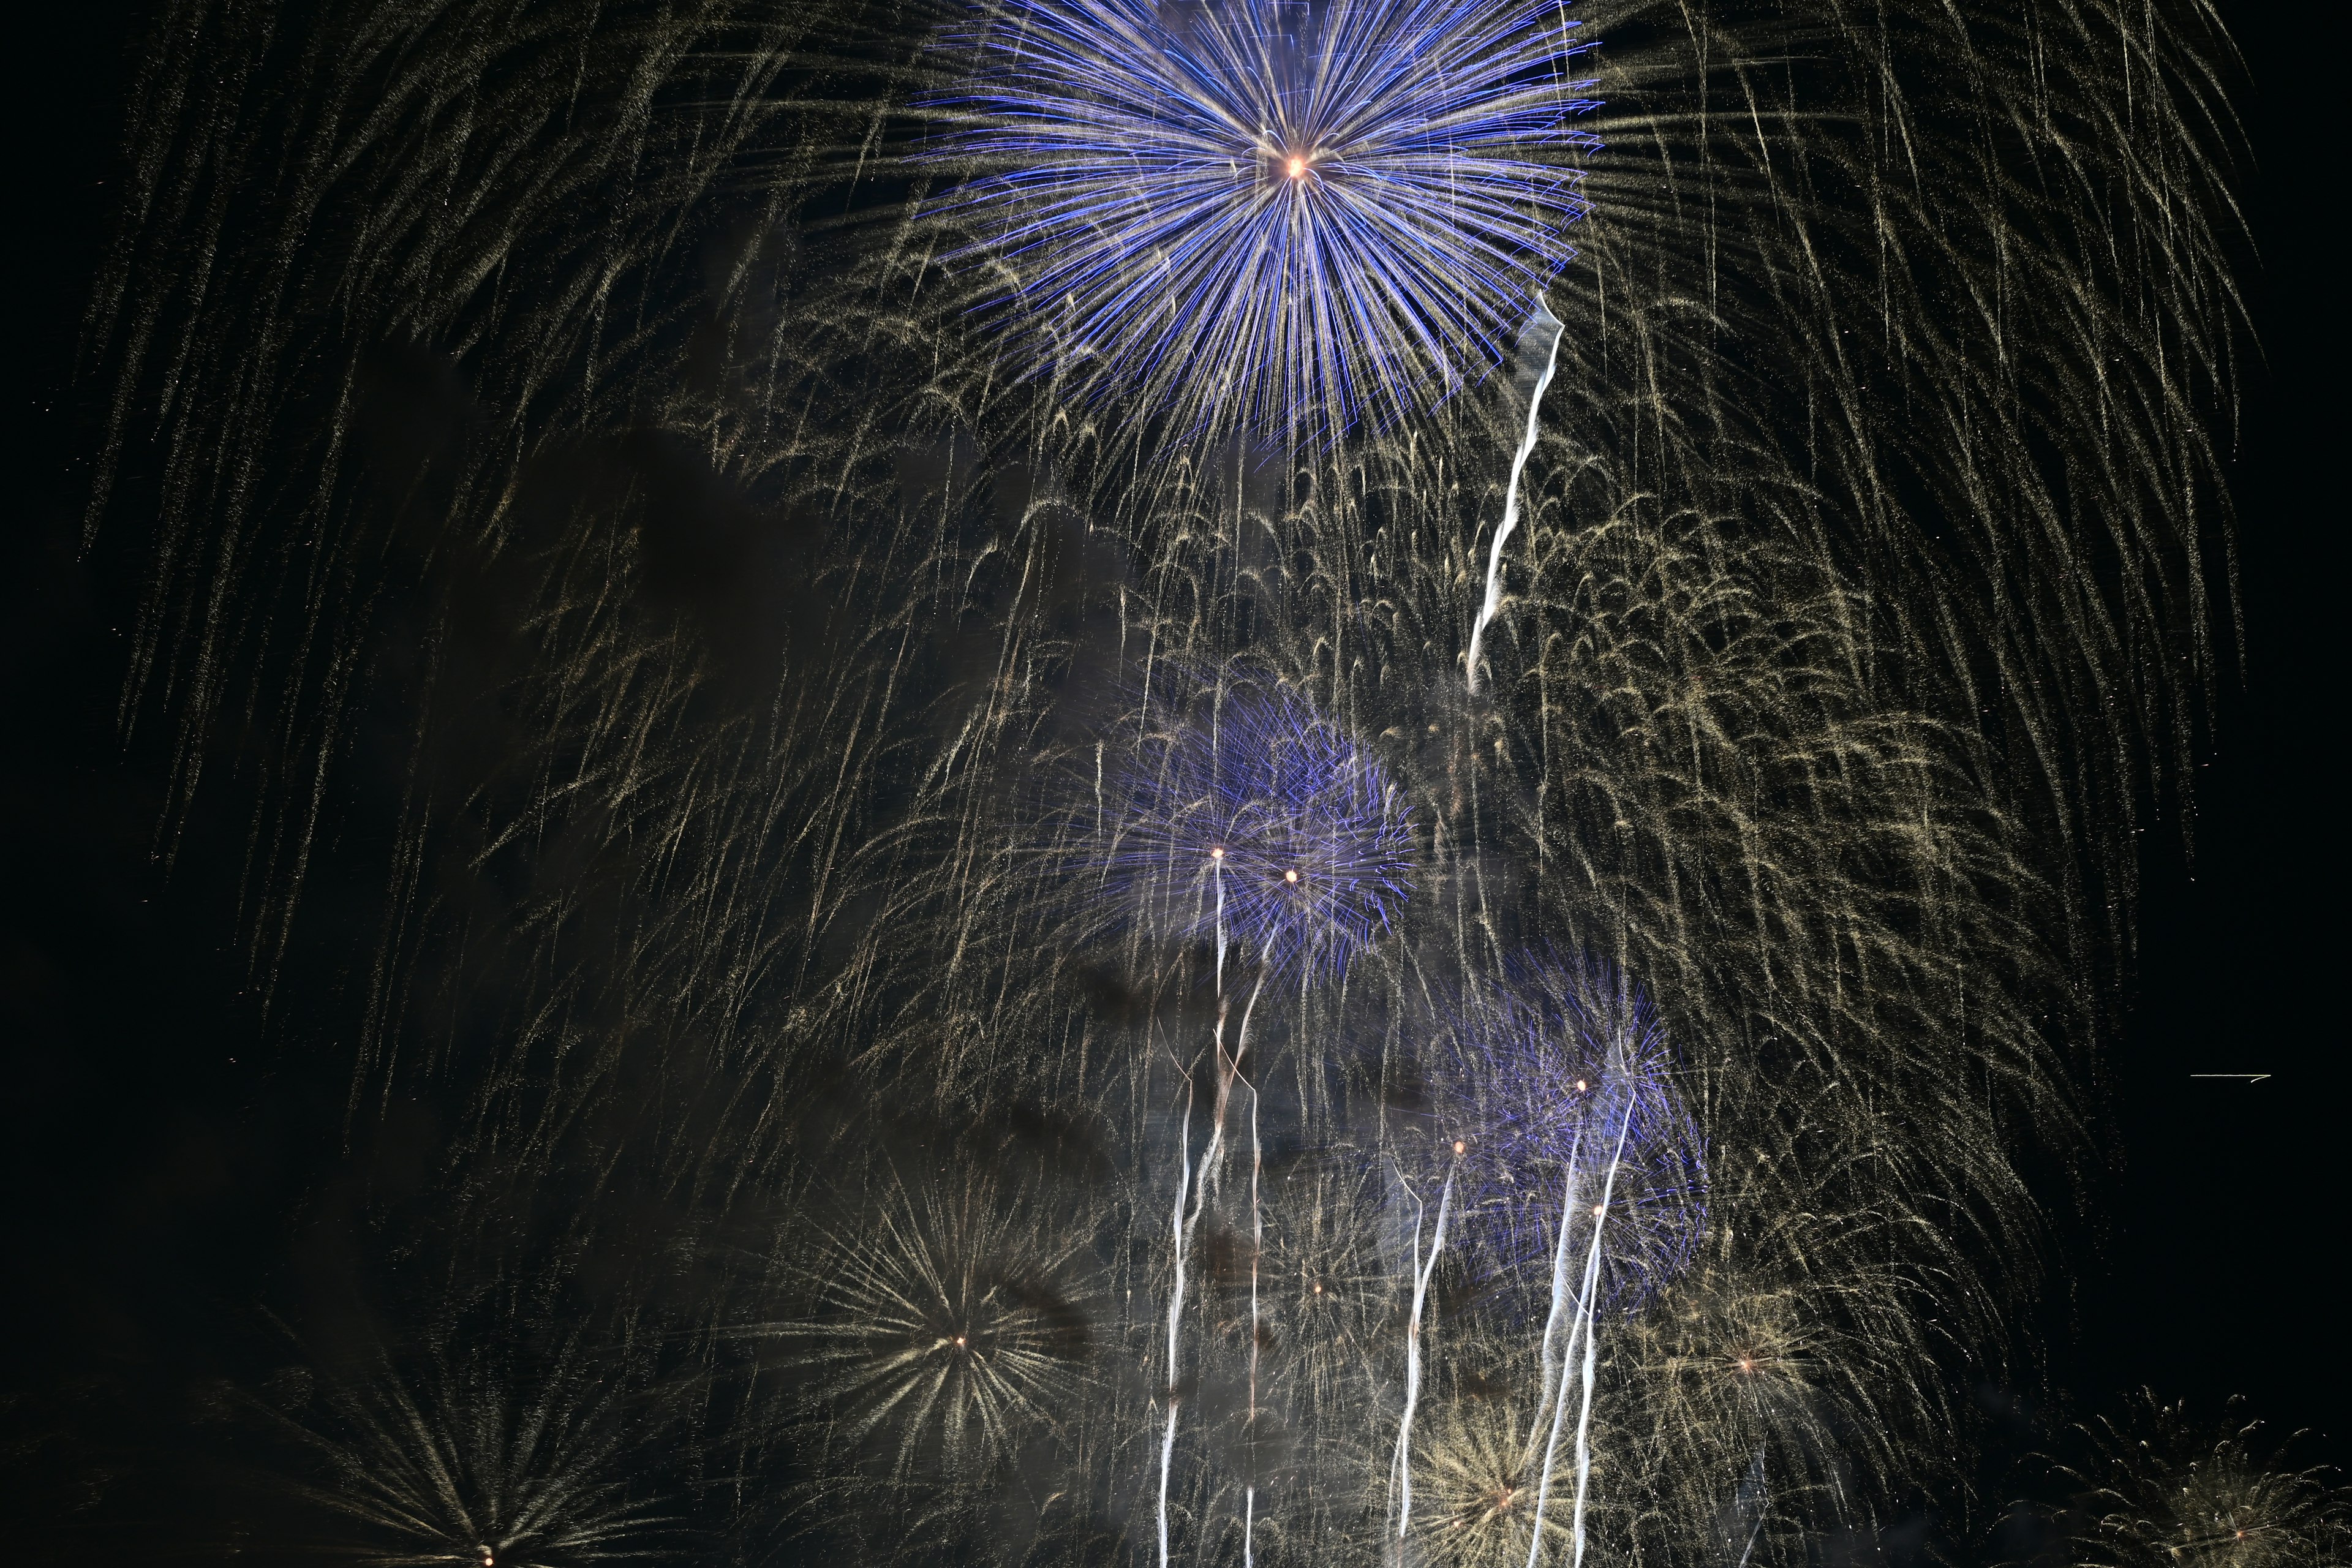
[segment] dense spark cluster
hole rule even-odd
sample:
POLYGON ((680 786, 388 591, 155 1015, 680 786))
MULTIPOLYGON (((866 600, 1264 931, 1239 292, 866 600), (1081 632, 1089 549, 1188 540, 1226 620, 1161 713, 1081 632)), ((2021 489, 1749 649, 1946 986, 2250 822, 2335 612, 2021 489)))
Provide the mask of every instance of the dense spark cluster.
POLYGON ((1283 435, 1405 421, 1499 361, 1530 303, 1574 256, 1564 234, 1586 211, 1573 157, 1596 144, 1570 122, 1596 106, 1571 74, 1583 45, 1564 5, 1521 0, 1343 0, 1314 6, 1292 0, 1020 0, 947 35, 943 58, 966 79, 928 102, 949 124, 927 154, 979 171, 939 201, 938 214, 974 232, 950 262, 993 264, 1003 294, 994 300, 1024 374, 1068 379, 1091 398, 1142 401, 1190 431, 1223 423, 1283 435))
MULTIPOLYGON (((1519 1568, 1535 1554, 1537 1561, 1551 1561, 1570 1542, 1571 1531, 1565 1511, 1549 1511, 1539 1519, 1535 1505, 1540 1455, 1531 1455, 1526 1439, 1528 1414, 1504 1404, 1481 1400, 1454 1402, 1422 1441, 1424 1500, 1414 1538, 1426 1562, 1452 1568, 1519 1568)), ((1556 1473, 1551 1479, 1556 1486, 1567 1478, 1556 1473)))
MULTIPOLYGON (((1894 0, 1874 8, 1592 4, 1594 89, 1556 7, 1007 4, 950 30, 889 6, 350 0, 268 26, 189 0, 170 7, 131 126, 136 182, 91 320, 118 388, 92 526, 153 525, 154 567, 124 700, 137 745, 167 731, 175 837, 229 824, 251 853, 240 938, 277 1017, 303 1021, 285 1066, 352 1129, 317 1186, 381 1193, 334 1268, 405 1267, 398 1312, 418 1342, 459 1344, 473 1304, 509 1302, 514 1342, 561 1342, 581 1321, 636 1367, 631 1400, 583 1401, 533 1539, 593 1541, 614 1519, 672 1518, 714 1558, 992 1563, 1628 1561, 1722 1568, 1728 1518, 1763 1562, 1797 1561, 1967 1462, 1972 1415, 1950 1392, 2000 1363, 2039 1240, 2020 1147, 2077 1148, 2067 1046, 2083 1039, 2145 785, 2172 779, 2208 683, 2223 406, 2239 339, 2222 37, 2197 0, 1894 0), (1627 1173, 1633 1226, 1579 1228, 1564 1153, 1627 1173), (674 1453, 640 1464, 629 1436, 648 1408, 678 1413, 674 1453), (1183 148, 1227 120, 1248 133, 1196 169, 1183 148), (1160 158, 1182 211, 1117 172, 1160 158), (429 1159, 369 1152, 412 1114, 429 1159), (1504 1173, 1539 1194, 1493 1225, 1504 1173), (1474 384, 1520 338, 1513 384, 1474 384)), ((334 1466, 314 1484, 360 1511, 423 1458, 334 1466)), ((424 1402, 391 1442, 443 1451, 424 1402)), ((504 1379, 509 1415, 557 1408, 504 1379)))
POLYGON ((1145 737, 1104 784, 1079 876, 1114 919, 1135 921, 1163 940, 1204 940, 1272 970, 1337 975, 1358 952, 1389 932, 1411 891, 1414 844, 1410 806, 1384 767, 1289 687, 1245 671, 1194 683, 1181 672, 1160 679, 1194 689, 1147 705, 1145 737))

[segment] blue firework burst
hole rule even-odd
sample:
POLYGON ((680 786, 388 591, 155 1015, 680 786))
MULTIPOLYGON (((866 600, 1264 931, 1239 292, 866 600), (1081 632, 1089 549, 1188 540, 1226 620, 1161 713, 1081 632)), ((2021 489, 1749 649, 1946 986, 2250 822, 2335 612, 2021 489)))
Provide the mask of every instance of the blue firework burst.
POLYGON ((1496 365, 1540 291, 1573 255, 1564 234, 1586 212, 1573 160, 1597 142, 1570 122, 1595 105, 1570 70, 1586 44, 1556 0, 1003 0, 943 41, 963 80, 926 105, 950 125, 925 155, 973 172, 935 208, 979 235, 956 254, 1000 260, 1013 282, 992 300, 1027 370, 1061 372, 1092 395, 1123 389, 1171 414, 1182 430, 1229 423, 1275 434, 1391 422, 1496 365))
POLYGON ((1385 768, 1295 690, 1269 678, 1231 673, 1223 679, 1194 681, 1192 701, 1147 705, 1144 742, 1104 786, 1102 813, 1085 856, 1112 924, 1136 921, 1163 939, 1216 941, 1238 956, 1273 969, 1330 976, 1388 930, 1411 890, 1414 845, 1409 808, 1385 768))
POLYGON ((1526 955, 1507 967, 1507 980, 1472 1001, 1451 1025, 1461 1117, 1476 1133, 1465 1173, 1471 1185, 1465 1218, 1477 1253, 1488 1265, 1529 1282, 1549 1281, 1565 1207, 1571 1254, 1581 1258, 1597 1222, 1601 1226, 1601 1299, 1622 1310, 1639 1307, 1687 1266, 1706 1228, 1707 1181, 1703 1138, 1675 1085, 1675 1063, 1665 1028, 1648 995, 1612 966, 1545 953, 1526 955))

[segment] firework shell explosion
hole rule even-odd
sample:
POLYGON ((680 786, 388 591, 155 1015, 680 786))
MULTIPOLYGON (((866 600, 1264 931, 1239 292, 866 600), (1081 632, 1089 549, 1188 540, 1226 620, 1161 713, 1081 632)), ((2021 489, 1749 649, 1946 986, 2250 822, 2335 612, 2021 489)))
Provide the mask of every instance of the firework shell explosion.
POLYGON ((1220 421, 1281 434, 1401 421, 1491 366, 1539 293, 1574 255, 1563 234, 1585 211, 1571 155, 1595 143, 1570 122, 1594 106, 1570 74, 1580 24, 1558 5, 1412 3, 1050 4, 1007 5, 944 40, 963 86, 928 100, 947 124, 928 156, 984 172, 941 198, 938 212, 979 232, 951 260, 1001 258, 1020 356, 1035 369, 1077 363, 1101 398, 1147 397, 1195 432, 1220 421))
POLYGON ((2124 1420, 2105 1419, 2083 1431, 2092 1450, 2089 1462, 2065 1471, 2079 1488, 2074 1507, 2061 1521, 2072 1525, 2067 1543, 2079 1562, 2103 1568, 2136 1568, 2139 1564, 2190 1563, 2222 1568, 2269 1568, 2273 1564, 2337 1564, 2352 1560, 2352 1489, 2332 1484, 2323 1472, 2288 1468, 2279 1446, 2263 1443, 2259 1426, 2231 1408, 2218 1420, 2199 1421, 2182 1403, 2168 1405, 2143 1390, 2124 1420))
POLYGON ((1104 786, 1092 835, 1098 875, 1077 869, 1118 918, 1130 918, 1163 940, 1205 940, 1267 969, 1337 975, 1353 955, 1388 933, 1411 890, 1414 848, 1410 806, 1384 767, 1291 690, 1260 677, 1204 683, 1163 671, 1161 681, 1196 688, 1192 700, 1145 705, 1150 732, 1104 786))
POLYGON ((1452 1070, 1478 1149, 1476 1186, 1464 1216, 1493 1266, 1545 1281, 1566 1214, 1570 1236, 1591 1236, 1595 1220, 1604 1220, 1600 1268, 1602 1296, 1617 1310, 1637 1310, 1687 1267, 1706 1229, 1706 1173, 1703 1140, 1675 1087, 1676 1066, 1659 1016, 1642 988, 1606 965, 1564 961, 1549 952, 1514 956, 1491 991, 1449 1029, 1456 1055, 1452 1070))
POLYGON ((398 1367, 456 1367, 482 1302, 553 1371, 345 1381, 285 1469, 305 1511, 239 1526, 257 1551, 379 1552, 439 1551, 483 1519, 559 1556, 1031 1563, 1796 1562, 1966 1470, 1977 1418, 1952 1392, 2010 1359, 2041 1236, 2022 1170, 2080 1153, 2079 1082, 2145 799, 2179 791, 2228 615, 2221 464, 2242 336, 2227 37, 2198 0, 1759 5, 1179 3, 818 5, 171 4, 131 112, 132 185, 89 321, 111 398, 89 526, 146 532, 152 566, 121 711, 173 766, 160 843, 234 828, 247 859, 235 936, 288 1061, 352 1129, 320 1191, 392 1192, 370 1153, 429 1110, 433 1153, 336 1255, 388 1319, 398 1367), (442 1473, 516 1479, 522 1513, 423 1491, 442 1473), (628 1397, 582 1393, 591 1350, 628 1397))

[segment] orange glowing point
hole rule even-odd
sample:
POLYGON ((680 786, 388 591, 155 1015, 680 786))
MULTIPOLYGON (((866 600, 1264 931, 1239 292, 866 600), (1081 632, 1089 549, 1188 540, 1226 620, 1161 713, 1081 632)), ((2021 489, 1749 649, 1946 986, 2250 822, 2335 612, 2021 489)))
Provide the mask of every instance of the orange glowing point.
POLYGON ((1588 1087, 1586 1080, 1579 1079, 1576 1084, 1576 1088, 1579 1092, 1583 1092, 1587 1090, 1588 1087))
POLYGON ((1288 176, 1294 180, 1302 179, 1307 172, 1307 163, 1305 158, 1294 156, 1288 160, 1287 168, 1288 176))
POLYGON ((1295 869, 1286 870, 1284 875, 1286 882, 1295 884, 1299 881, 1299 873, 1295 869))
POLYGON ((1458 1140, 1454 1142, 1454 1152, 1458 1156, 1465 1152, 1465 1145, 1464 1141, 1458 1140))
POLYGON ((1593 1207, 1591 1212, 1595 1216, 1599 1216, 1602 1215, 1604 1211, 1604 1205, 1597 1204, 1593 1207))
POLYGON ((1224 856, 1225 852, 1223 847, 1213 847, 1210 853, 1213 859, 1222 859, 1224 856))

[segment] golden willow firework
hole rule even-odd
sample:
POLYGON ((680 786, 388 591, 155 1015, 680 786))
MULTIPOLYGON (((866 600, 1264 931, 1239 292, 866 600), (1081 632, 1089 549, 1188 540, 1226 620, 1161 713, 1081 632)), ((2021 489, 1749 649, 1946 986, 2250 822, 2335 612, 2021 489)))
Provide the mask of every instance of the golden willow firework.
MULTIPOLYGON (((171 9, 133 111, 136 180, 91 322, 116 396, 92 527, 154 531, 124 719, 176 748, 171 833, 226 813, 253 826, 243 941, 281 1016, 331 1021, 358 1129, 421 1097, 451 1131, 435 1186, 470 1259, 450 1293, 551 1270, 599 1280, 684 1423, 660 1543, 1010 1562, 1779 1562, 1951 1474, 1969 1435, 1945 1369, 2000 1360, 2038 1240, 2018 1150, 2073 1144, 2069 1077, 2126 897, 2133 800, 2176 777, 2228 613, 2219 471, 2238 334, 2226 39, 2202 5, 1590 6, 1575 140, 1541 150, 1591 211, 1526 319, 1449 337, 1458 389, 1408 415, 1292 444, 1202 398, 1220 366, 1144 355, 1150 375, 1211 378, 1123 405, 1099 369, 1008 348, 989 309, 1026 279, 938 153, 972 18, 880 7, 369 5, 293 17, 243 1, 171 9), (1705 1147, 1706 1226, 1641 1298, 1546 1321, 1553 1265, 1479 1267, 1459 1203, 1489 1130, 1454 1088, 1441 1040, 1466 994, 1535 951, 1568 952, 1640 985, 1674 1048, 1660 1084, 1705 1147), (1375 865, 1388 889, 1337 963, 1288 963, 1217 919, 1223 870, 1192 868, 1112 918, 1097 875, 1122 809, 1239 789, 1230 820, 1257 822, 1286 774, 1228 768, 1213 716, 1237 689, 1308 729, 1329 776, 1388 789, 1370 853, 1252 830, 1259 872, 1375 865)), ((1261 938, 1291 918, 1272 883, 1252 894, 1261 938)), ((1158 850, 1221 817, 1165 811, 1158 850)), ((1350 783, 1315 831, 1354 833, 1350 783)), ((1620 1259, 1595 1224, 1590 1279, 1620 1259)))
POLYGON ((2183 1403, 2167 1406, 2143 1390, 2125 1420, 2104 1419, 2084 1431, 2095 1453, 2089 1464, 2064 1472, 2081 1489, 2063 1519, 2071 1522, 2069 1561, 2092 1568, 2183 1563, 2219 1568, 2258 1568, 2293 1563, 2326 1568, 2352 1560, 2352 1489, 2331 1484, 2326 1471, 2287 1468, 2284 1445, 2266 1444, 2239 1409, 2226 1409, 2219 1421, 2199 1421, 2183 1403))

